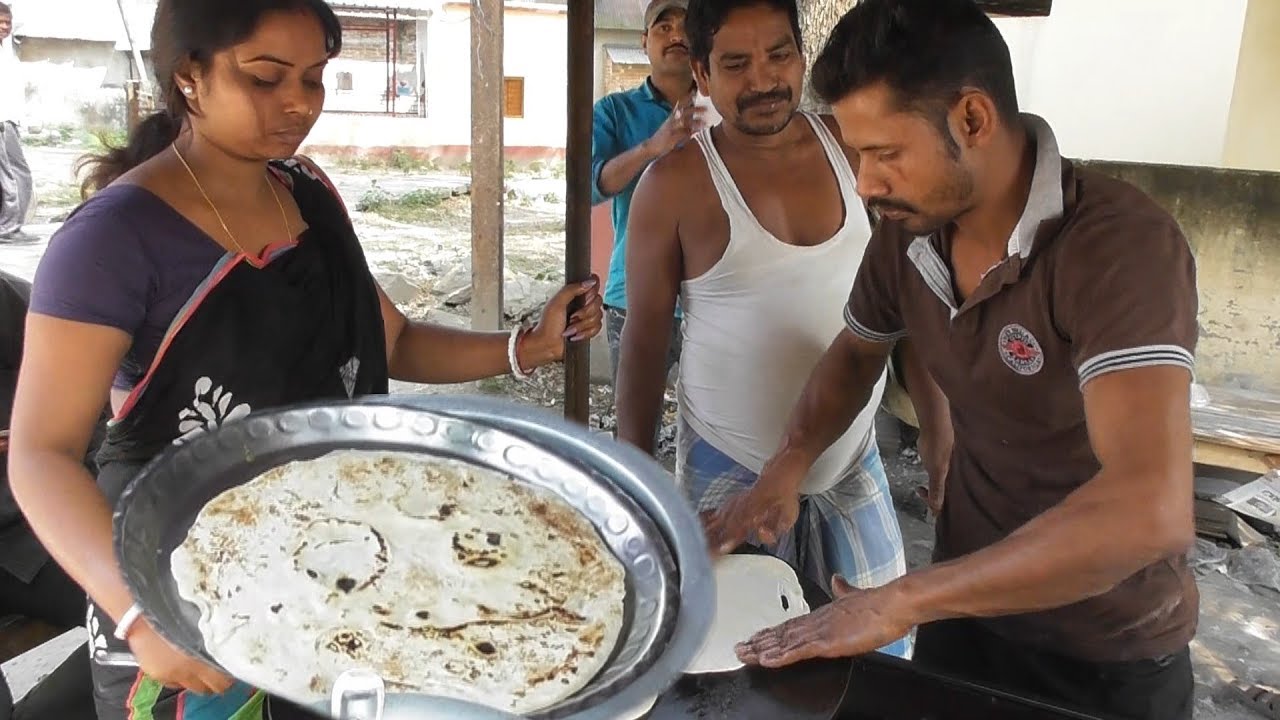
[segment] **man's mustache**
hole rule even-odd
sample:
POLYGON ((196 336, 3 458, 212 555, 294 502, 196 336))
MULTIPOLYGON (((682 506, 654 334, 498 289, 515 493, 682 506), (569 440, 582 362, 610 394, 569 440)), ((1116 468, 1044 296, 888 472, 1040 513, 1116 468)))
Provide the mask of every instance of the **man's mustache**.
POLYGON ((740 97, 737 101, 737 107, 740 113, 754 106, 767 104, 775 102, 790 102, 792 98, 792 91, 788 88, 781 89, 763 93, 758 93, 740 97))
POLYGON ((687 53, 689 52, 688 47, 684 43, 680 42, 676 42, 669 46, 664 50, 664 53, 669 53, 677 49, 681 50, 687 53))
POLYGON ((919 211, 913 206, 905 202, 894 199, 885 198, 870 200, 867 204, 870 209, 874 211, 881 212, 885 210, 895 210, 919 215, 919 211))

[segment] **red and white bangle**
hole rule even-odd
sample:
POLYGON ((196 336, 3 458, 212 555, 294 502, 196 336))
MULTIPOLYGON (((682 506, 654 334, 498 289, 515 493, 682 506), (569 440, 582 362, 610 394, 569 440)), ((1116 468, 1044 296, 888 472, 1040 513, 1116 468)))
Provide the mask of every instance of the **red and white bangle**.
POLYGON ((128 634, 139 618, 141 614, 141 609, 139 605, 135 603, 126 611, 117 624, 114 632, 114 636, 117 640, 126 641, 128 634))
POLYGON ((519 362, 517 350, 526 330, 525 326, 517 325, 512 328, 508 343, 508 358, 512 375, 520 380, 529 380, 532 376, 532 371, 526 372, 522 369, 519 362))

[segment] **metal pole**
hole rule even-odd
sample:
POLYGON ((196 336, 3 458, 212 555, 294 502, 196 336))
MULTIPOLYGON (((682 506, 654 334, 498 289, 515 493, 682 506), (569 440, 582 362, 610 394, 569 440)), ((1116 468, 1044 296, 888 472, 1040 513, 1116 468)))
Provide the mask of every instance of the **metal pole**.
POLYGON ((134 41, 128 16, 124 6, 124 0, 116 0, 126 38, 132 59, 137 71, 138 86, 137 90, 142 95, 150 96, 150 87, 147 77, 147 73, 140 50, 134 41))
POLYGON ((384 31, 385 39, 384 62, 384 83, 385 87, 384 96, 384 114, 394 114, 394 93, 395 85, 393 75, 393 68, 391 64, 392 42, 391 9, 384 9, 384 31))
POLYGON ((503 192, 504 178, 503 155, 503 0, 471 0, 471 57, 472 89, 471 103, 472 133, 471 137, 472 281, 471 318, 473 330, 500 331, 503 319, 503 192))
MULTIPOLYGON (((568 90, 566 158, 566 258, 565 273, 567 282, 578 282, 588 279, 591 271, 590 251, 591 247, 591 149, 594 71, 594 0, 572 0, 568 5, 568 90)), ((586 342, 567 345, 565 357, 565 417, 585 424, 589 421, 590 348, 586 342)))

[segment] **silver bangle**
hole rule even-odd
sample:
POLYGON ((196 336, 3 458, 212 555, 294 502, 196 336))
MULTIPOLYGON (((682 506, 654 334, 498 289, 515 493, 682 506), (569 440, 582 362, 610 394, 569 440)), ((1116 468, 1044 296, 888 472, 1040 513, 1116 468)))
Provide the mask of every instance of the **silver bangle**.
POLYGON ((116 639, 122 641, 126 641, 129 632, 136 623, 141 614, 141 607, 135 602, 123 615, 117 624, 113 634, 116 639))
POLYGON ((522 333, 526 329, 521 325, 517 325, 512 328, 508 343, 508 358, 512 375, 519 380, 527 380, 532 377, 532 372, 525 372, 520 366, 517 356, 517 346, 522 333))

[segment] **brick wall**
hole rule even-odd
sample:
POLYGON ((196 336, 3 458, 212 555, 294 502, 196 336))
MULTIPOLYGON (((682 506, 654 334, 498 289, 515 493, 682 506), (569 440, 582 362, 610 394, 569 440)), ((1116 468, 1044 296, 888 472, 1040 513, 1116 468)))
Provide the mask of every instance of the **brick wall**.
POLYGON ((604 87, 604 93, 608 94, 622 90, 630 89, 639 86, 648 76, 650 69, 647 64, 627 64, 615 63, 606 56, 605 60, 604 87))
MULTIPOLYGON (((366 18, 340 17, 343 30, 343 45, 341 57, 345 59, 382 62, 387 60, 388 50, 387 45, 386 22, 380 19, 366 18)), ((402 64, 413 64, 416 52, 416 22, 400 20, 397 28, 399 60, 402 64)))

